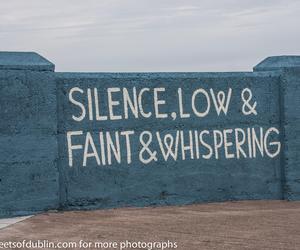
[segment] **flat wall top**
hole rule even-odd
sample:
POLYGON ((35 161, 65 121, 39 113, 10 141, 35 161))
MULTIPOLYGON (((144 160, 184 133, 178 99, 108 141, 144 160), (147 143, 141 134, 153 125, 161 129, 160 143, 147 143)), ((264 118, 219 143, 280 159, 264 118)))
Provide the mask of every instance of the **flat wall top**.
POLYGON ((2 69, 19 70, 24 70, 45 71, 54 71, 55 66, 54 65, 54 64, 38 54, 34 52, 1 52, 0 50, 0 70, 2 69))
POLYGON ((279 72, 273 71, 275 72, 270 71, 266 72, 98 72, 56 72, 55 76, 58 79, 138 79, 151 80, 161 78, 161 79, 165 78, 170 79, 193 79, 206 77, 207 78, 216 78, 247 77, 251 78, 262 77, 276 77, 280 75, 279 72))
POLYGON ((252 69, 255 71, 266 71, 279 70, 285 68, 291 68, 300 67, 300 56, 270 56, 272 57, 268 57, 258 64, 252 69))

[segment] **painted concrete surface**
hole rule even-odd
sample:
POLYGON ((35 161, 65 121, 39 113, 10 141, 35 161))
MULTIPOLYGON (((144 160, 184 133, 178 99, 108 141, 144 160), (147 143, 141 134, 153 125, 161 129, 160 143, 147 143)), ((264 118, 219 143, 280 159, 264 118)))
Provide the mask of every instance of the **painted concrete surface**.
MULTIPOLYGON (((265 131, 272 127, 280 129, 279 94, 279 75, 271 72, 238 73, 105 73, 95 74, 73 73, 59 73, 57 78, 58 104, 59 167, 61 180, 62 201, 64 206, 69 209, 106 207, 160 205, 167 204, 187 204, 196 202, 253 199, 281 199, 282 195, 281 178, 280 153, 273 157, 263 156, 256 152, 256 157, 249 156, 228 158, 222 149, 218 156, 202 157, 209 151, 200 145, 200 157, 196 157, 196 140, 191 140, 189 135, 206 131, 205 140, 209 145, 213 145, 212 129, 220 130, 240 128, 244 129, 253 128, 258 132, 261 128, 265 131), (148 119, 140 115, 137 119, 130 113, 129 119, 124 119, 123 104, 115 107, 115 114, 123 115, 123 119, 113 120, 98 120, 94 117, 90 120, 88 116, 89 105, 88 92, 92 90, 92 97, 96 92, 99 102, 99 113, 108 116, 107 109, 109 103, 107 96, 112 87, 121 89, 114 93, 113 99, 121 102, 124 87, 133 96, 133 87, 138 94, 144 89, 148 89, 144 95, 143 109, 153 114, 148 119), (229 109, 226 115, 222 112, 218 116, 211 99, 211 109, 205 117, 197 117, 193 112, 191 101, 193 94, 198 88, 211 94, 210 90, 228 96, 229 89, 233 89, 229 109), (129 165, 126 159, 127 151, 125 136, 119 136, 121 155, 118 163, 113 154, 102 153, 100 149, 106 150, 108 132, 115 141, 115 134, 128 131, 135 133, 130 136, 131 160, 129 165), (250 89, 257 104, 257 115, 243 115, 243 102, 240 94, 246 89, 250 89), (166 104, 161 106, 161 112, 168 114, 177 113, 176 120, 170 117, 157 119, 153 107, 154 91, 158 88, 166 89, 159 94, 166 104), (91 135, 100 159, 96 161, 95 157, 88 158, 85 167, 83 161, 86 134, 91 135), (164 159, 157 133, 163 142, 172 141, 178 152, 176 160, 171 157, 164 159), (66 134, 81 131, 82 135, 73 135, 71 139, 72 145, 82 145, 81 149, 72 149, 72 166, 69 165, 70 159, 68 155, 70 147, 66 139, 66 134), (80 117, 81 109, 70 101, 70 93, 73 93, 73 98, 84 105, 86 112, 85 118, 80 121, 74 120, 73 116, 80 117), (185 113, 190 113, 190 118, 180 118, 178 89, 181 89, 185 113), (148 147, 143 148, 143 142, 147 142, 148 135, 153 137, 148 147), (192 143, 193 157, 188 149, 182 150, 192 143), (100 133, 104 133, 104 140, 99 141, 100 133), (110 154, 112 158, 110 165, 107 160, 110 154), (143 157, 150 161, 146 163, 142 162, 143 157), (176 139, 180 142, 175 146, 176 139), (155 158, 151 159, 152 154, 155 158)), ((197 105, 203 111, 207 105, 206 98, 198 96, 197 105)), ((273 133, 273 140, 279 140, 281 136, 273 133)), ((227 136, 234 142, 234 132, 227 136)), ((270 150, 276 151, 276 148, 271 146, 270 150)), ((97 104, 93 100, 92 107, 97 104)), ((88 152, 92 152, 91 146, 88 152)), ((231 152, 235 152, 232 146, 231 152)))
POLYGON ((299 130, 300 126, 300 57, 294 56, 269 57, 255 67, 253 72, 127 73, 77 73, 55 72, 53 63, 34 52, 0 52, 0 217, 31 214, 53 209, 89 209, 136 206, 180 205, 207 202, 243 200, 272 200, 276 199, 300 200, 300 160, 298 152, 300 148, 299 130))
MULTIPOLYGON (((39 240, 48 240, 48 242, 78 242, 82 239, 86 242, 116 242, 120 244, 127 240, 131 242, 176 242, 180 250, 224 249, 235 250, 247 249, 298 250, 300 245, 300 202, 274 201, 241 201, 234 202, 215 203, 185 206, 148 208, 129 208, 104 210, 52 213, 41 214, 2 230, 0 234, 0 242, 8 241, 39 240)), ((69 249, 79 249, 77 246, 69 249)))
POLYGON ((16 217, 10 218, 0 219, 0 229, 2 229, 9 226, 14 224, 25 220, 33 216, 19 216, 21 217, 16 217))
POLYGON ((0 59, 0 70, 23 70, 44 71, 54 71, 55 66, 49 61, 40 55, 34 52, 8 52, 0 51, 1 54, 0 59))
POLYGON ((57 142, 56 135, 57 131, 56 108, 56 87, 53 74, 54 65, 42 57, 35 53, 22 53, 0 52, 0 114, 1 118, 0 125, 0 217, 21 216, 31 214, 38 211, 56 208, 59 202, 58 191, 57 154, 57 142))

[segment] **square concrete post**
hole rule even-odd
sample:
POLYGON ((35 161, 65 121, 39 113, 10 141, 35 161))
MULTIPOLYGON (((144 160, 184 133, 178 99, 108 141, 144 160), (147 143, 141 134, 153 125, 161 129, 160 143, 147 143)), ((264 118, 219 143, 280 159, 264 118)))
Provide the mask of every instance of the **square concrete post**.
POLYGON ((54 65, 36 53, 12 52, 0 52, 0 171, 0 217, 6 217, 16 215, 22 215, 49 209, 57 208, 59 203, 59 186, 57 164, 57 112, 56 89, 54 70, 54 65))
POLYGON ((283 181, 284 198, 290 200, 300 200, 300 125, 300 56, 276 56, 272 57, 268 57, 256 66, 254 67, 254 71, 279 71, 281 81, 281 100, 279 100, 279 105, 281 105, 281 124, 283 136, 282 140, 283 144, 282 151, 282 165, 284 178, 283 181))

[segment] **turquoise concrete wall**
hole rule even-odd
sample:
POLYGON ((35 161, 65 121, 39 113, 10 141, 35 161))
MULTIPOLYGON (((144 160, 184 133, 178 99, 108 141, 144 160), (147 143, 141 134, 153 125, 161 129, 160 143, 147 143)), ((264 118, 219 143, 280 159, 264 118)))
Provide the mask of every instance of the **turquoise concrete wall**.
POLYGON ((283 146, 282 153, 282 162, 283 194, 285 199, 292 200, 300 200, 300 156, 299 158, 300 141, 299 137, 300 131, 300 56, 276 56, 267 58, 255 67, 254 66, 254 71, 277 71, 280 75, 280 87, 281 99, 279 104, 281 108, 281 119, 282 141, 283 146))
POLYGON ((15 53, 1 52, 0 57, 0 113, 2 118, 0 124, 0 216, 4 217, 19 214, 25 214, 52 209, 84 209, 108 207, 183 204, 212 201, 255 199, 280 199, 299 200, 300 189, 299 184, 300 173, 298 152, 299 146, 299 57, 269 57, 254 68, 254 72, 213 73, 55 73, 53 64, 35 53, 15 53), (167 154, 167 146, 172 144, 171 153, 167 154))
POLYGON ((53 71, 54 65, 38 55, 34 53, 16 53, 0 52, 0 115, 1 119, 0 126, 0 216, 21 215, 49 209, 57 208, 59 204, 59 188, 57 164, 57 105, 55 76, 53 71))

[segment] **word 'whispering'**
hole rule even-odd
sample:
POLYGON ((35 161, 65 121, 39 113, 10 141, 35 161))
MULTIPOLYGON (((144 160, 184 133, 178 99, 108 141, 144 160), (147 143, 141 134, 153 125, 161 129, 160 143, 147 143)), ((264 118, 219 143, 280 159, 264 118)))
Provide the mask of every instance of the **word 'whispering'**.
POLYGON ((138 134, 133 131, 98 132, 94 133, 79 131, 67 132, 69 163, 70 168, 74 165, 74 154, 79 152, 79 156, 75 157, 85 167, 89 161, 103 166, 122 163, 131 164, 133 160, 137 160, 144 164, 159 161, 195 160, 202 159, 206 160, 213 159, 224 159, 256 158, 257 156, 273 158, 279 154, 281 145, 278 139, 279 132, 277 128, 272 127, 266 130, 261 127, 259 128, 241 128, 218 130, 187 130, 189 131, 178 130, 171 133, 163 133, 159 131, 144 131, 138 134))

